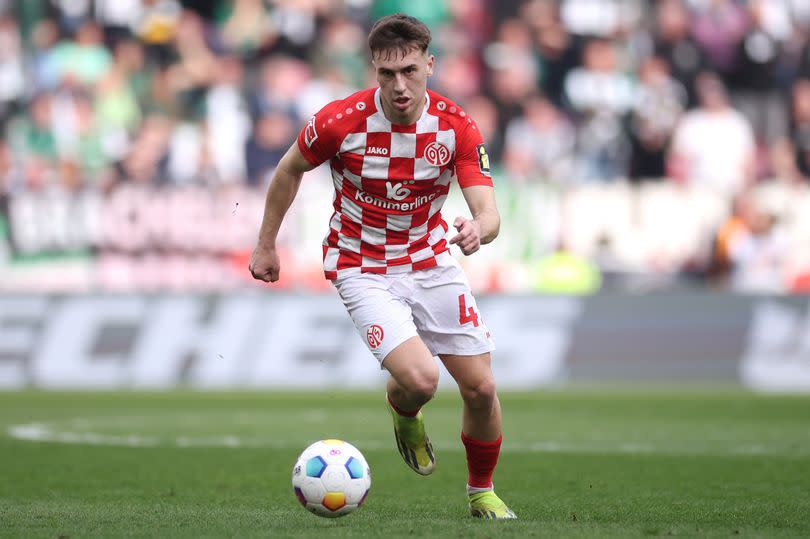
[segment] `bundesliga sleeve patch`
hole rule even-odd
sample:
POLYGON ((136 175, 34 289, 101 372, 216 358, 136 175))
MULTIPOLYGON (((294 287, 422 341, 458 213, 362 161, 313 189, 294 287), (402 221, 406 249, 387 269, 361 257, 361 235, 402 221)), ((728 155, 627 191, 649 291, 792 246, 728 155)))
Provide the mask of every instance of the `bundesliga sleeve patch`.
POLYGON ((489 158, 485 148, 484 144, 478 144, 477 147, 478 162, 480 170, 482 173, 488 176, 490 175, 490 167, 489 158))
POLYGON ((318 136, 316 129, 316 120, 314 116, 309 120, 305 129, 304 137, 304 141, 307 147, 311 148, 312 144, 317 140, 318 136))

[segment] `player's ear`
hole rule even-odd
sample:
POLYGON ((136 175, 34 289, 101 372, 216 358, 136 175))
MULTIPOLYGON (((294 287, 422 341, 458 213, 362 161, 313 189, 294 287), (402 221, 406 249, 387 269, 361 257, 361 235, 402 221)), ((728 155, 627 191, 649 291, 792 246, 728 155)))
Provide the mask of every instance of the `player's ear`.
POLYGON ((427 66, 427 75, 428 77, 432 76, 435 63, 435 57, 432 53, 428 55, 427 66))

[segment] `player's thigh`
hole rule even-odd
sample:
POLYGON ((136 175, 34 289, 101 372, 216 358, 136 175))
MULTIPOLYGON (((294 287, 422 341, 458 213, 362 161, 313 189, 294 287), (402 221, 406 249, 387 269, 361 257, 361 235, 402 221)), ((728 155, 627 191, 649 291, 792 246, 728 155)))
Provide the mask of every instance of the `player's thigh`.
POLYGON ((472 355, 464 355, 442 354, 439 356, 448 371, 457 383, 461 390, 472 390, 486 393, 494 392, 494 386, 495 382, 491 367, 491 353, 487 353, 472 355))
POLYGON ((465 275, 456 261, 449 256, 440 266, 422 271, 414 281, 415 287, 412 308, 415 323, 421 337, 434 355, 456 355, 467 356, 483 354, 494 350, 494 342, 480 312, 465 275))
POLYGON ((336 280, 334 285, 361 337, 382 367, 383 359, 404 342, 418 335, 413 319, 410 306, 400 297, 391 290, 390 281, 383 276, 371 274, 363 274, 336 280))

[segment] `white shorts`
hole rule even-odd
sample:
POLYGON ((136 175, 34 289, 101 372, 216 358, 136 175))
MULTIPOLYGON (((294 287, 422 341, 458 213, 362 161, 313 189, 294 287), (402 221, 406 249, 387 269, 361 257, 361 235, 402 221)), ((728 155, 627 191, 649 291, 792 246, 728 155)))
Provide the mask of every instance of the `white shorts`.
POLYGON ((489 331, 483 321, 465 275, 457 261, 447 252, 437 257, 438 265, 428 269, 396 274, 380 274, 364 273, 343 277, 333 282, 359 333, 381 365, 386 356, 395 348, 411 337, 420 336, 432 354, 475 355, 492 351, 495 347, 489 331))

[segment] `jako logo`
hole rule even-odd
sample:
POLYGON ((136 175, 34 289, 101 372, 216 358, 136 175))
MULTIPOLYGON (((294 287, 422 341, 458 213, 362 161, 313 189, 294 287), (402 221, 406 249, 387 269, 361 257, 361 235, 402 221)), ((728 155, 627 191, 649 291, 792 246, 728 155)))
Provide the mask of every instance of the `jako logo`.
POLYGON ((392 183, 386 183, 386 188, 387 192, 386 194, 387 198, 395 200, 400 201, 408 197, 411 193, 410 189, 404 187, 402 183, 390 184, 392 183))
POLYGON ((380 155, 387 156, 389 151, 388 148, 382 147, 371 146, 366 149, 366 155, 380 155))

